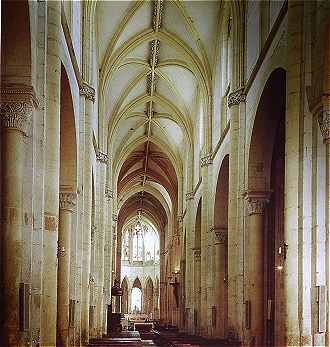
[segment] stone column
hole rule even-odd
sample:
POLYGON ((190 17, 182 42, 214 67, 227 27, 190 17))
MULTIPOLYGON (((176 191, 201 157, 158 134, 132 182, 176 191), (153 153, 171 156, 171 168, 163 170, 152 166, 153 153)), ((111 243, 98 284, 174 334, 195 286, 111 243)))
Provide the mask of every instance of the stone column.
MULTIPOLYGON (((327 239, 327 252, 328 258, 326 266, 326 276, 329 287, 330 284, 330 278, 329 280, 330 272, 329 256, 330 252, 330 218, 330 109, 328 105, 326 105, 325 109, 322 109, 318 116, 318 120, 320 128, 324 141, 326 148, 326 195, 325 204, 326 202, 325 211, 325 223, 327 239)), ((326 338, 326 342, 328 346, 330 345, 329 340, 330 342, 330 310, 328 309, 327 325, 326 338)), ((328 304, 330 301, 330 291, 328 287, 327 293, 328 297, 328 304)), ((330 105, 330 100, 327 100, 330 105)))
POLYGON ((104 267, 105 261, 104 257, 105 237, 105 217, 106 215, 105 210, 106 206, 105 199, 106 197, 105 192, 106 188, 105 186, 106 170, 106 166, 108 161, 108 157, 106 153, 99 151, 97 159, 100 164, 100 195, 100 202, 99 206, 100 210, 100 224, 99 228, 100 230, 99 234, 98 251, 97 258, 98 256, 98 288, 97 317, 97 333, 98 337, 102 337, 103 318, 104 302, 104 273, 105 275, 104 267))
POLYGON ((303 126, 304 112, 302 100, 303 82, 302 67, 304 46, 303 37, 303 21, 299 19, 304 17, 304 2, 292 0, 288 2, 288 58, 286 80, 286 99, 285 132, 285 181, 284 204, 284 239, 287 245, 286 258, 283 269, 284 293, 284 300, 287 303, 284 308, 284 340, 285 346, 297 346, 300 344, 301 324, 302 324, 300 311, 301 307, 301 296, 299 282, 299 273, 301 270, 300 262, 301 226, 301 171, 301 167, 300 163, 304 150, 301 145, 302 137, 301 130, 303 126))
POLYGON ((242 324, 239 316, 242 304, 242 302, 238 291, 242 284, 243 275, 242 274, 243 271, 240 265, 240 257, 242 253, 239 248, 242 244, 238 232, 238 193, 239 175, 238 164, 239 120, 240 103, 245 102, 245 95, 242 88, 239 88, 228 95, 228 106, 230 110, 230 150, 229 173, 228 211, 228 334, 232 338, 239 339, 242 324))
POLYGON ((195 294, 194 301, 194 310, 193 317, 195 323, 195 312, 197 312, 197 323, 194 328, 194 332, 197 336, 200 332, 201 308, 201 250, 197 248, 193 249, 194 257, 194 296, 195 294))
POLYGON ((248 295, 251 307, 251 314, 250 343, 257 346, 261 346, 264 345, 264 278, 263 274, 264 272, 264 212, 265 206, 269 201, 269 194, 260 192, 247 194, 248 212, 249 217, 248 226, 247 244, 248 278, 248 295))
POLYGON ((167 303, 166 301, 167 307, 167 323, 173 325, 173 290, 171 285, 170 284, 172 281, 172 275, 171 277, 168 273, 167 278, 167 303))
MULTIPOLYGON (((111 205, 111 201, 113 197, 113 193, 111 189, 106 184, 105 189, 105 193, 106 201, 104 213, 105 223, 105 244, 104 267, 105 270, 104 275, 104 297, 106 305, 110 305, 111 295, 110 295, 112 279, 112 235, 111 216, 110 211, 111 205)), ((107 318, 105 307, 104 312, 103 317, 104 315, 103 333, 106 333, 107 327, 107 321, 106 316, 107 318)))
POLYGON ((216 309, 216 325, 215 336, 221 338, 225 338, 226 329, 227 311, 227 297, 226 293, 227 281, 226 275, 227 276, 226 270, 227 262, 227 236, 228 232, 227 228, 222 228, 214 227, 214 236, 215 258, 214 295, 214 301, 216 309))
POLYGON ((34 106, 36 106, 36 101, 32 87, 24 86, 2 86, 1 95, 0 111, 2 131, 2 190, 2 222, 1 239, 2 249, 1 260, 2 282, 2 317, 4 317, 3 324, 0 331, 0 341, 2 346, 17 346, 19 343, 19 297, 20 275, 23 258, 22 232, 23 214, 22 210, 23 198, 22 194, 23 190, 25 149, 24 138, 27 134, 29 125, 32 120, 34 106))
POLYGON ((47 37, 47 68, 46 73, 47 91, 45 128, 45 151, 44 210, 43 256, 42 273, 42 307, 41 330, 41 345, 50 346, 56 345, 56 328, 57 306, 57 252, 58 230, 59 196, 60 149, 60 78, 61 72, 60 51, 61 3, 56 1, 47 3, 47 16, 48 20, 47 37))
POLYGON ((199 323, 199 334, 205 337, 210 335, 211 325, 211 321, 209 313, 212 305, 211 300, 211 291, 210 271, 207 270, 212 266, 212 260, 209 254, 210 250, 209 239, 209 204, 210 206, 209 199, 211 189, 210 185, 212 181, 212 173, 211 166, 213 162, 211 153, 208 153, 207 155, 201 158, 201 172, 203 185, 202 187, 203 191, 201 211, 201 263, 200 261, 201 269, 200 271, 201 275, 201 281, 200 285, 201 297, 199 323))
MULTIPOLYGON (((116 213, 112 213, 112 234, 111 255, 112 275, 112 277, 111 281, 113 286, 115 280, 117 277, 116 268, 117 270, 117 227, 118 217, 116 213)), ((120 297, 118 301, 116 296, 112 301, 112 312, 117 312, 116 309, 118 305, 117 302, 119 301, 120 303, 120 297)), ((110 290, 111 292, 111 287, 110 290)))
POLYGON ((165 303, 166 297, 166 282, 162 281, 160 281, 160 291, 162 295, 160 297, 160 312, 161 322, 162 324, 166 323, 167 312, 166 311, 166 301, 165 303))
POLYGON ((154 289, 153 307, 153 318, 155 319, 159 319, 159 286, 155 286, 154 289))
POLYGON ((82 267, 82 293, 81 316, 81 336, 82 344, 87 345, 89 340, 89 311, 90 289, 89 281, 90 277, 91 244, 91 220, 92 198, 92 155, 93 151, 92 132, 92 119, 93 103, 95 100, 95 90, 84 81, 80 87, 80 95, 85 97, 85 102, 84 123, 85 127, 84 142, 84 150, 83 189, 84 215, 83 244, 82 267))
POLYGON ((69 346, 69 304, 70 296, 69 298, 70 280, 70 240, 71 236, 72 214, 75 204, 76 194, 71 192, 60 192, 59 203, 60 210, 59 213, 59 224, 58 247, 58 276, 57 299, 57 346, 69 346))
POLYGON ((186 240, 186 250, 185 273, 185 294, 185 321, 186 319, 185 329, 188 334, 193 334, 194 332, 193 312, 194 302, 194 293, 193 276, 190 275, 193 273, 194 261, 194 257, 192 249, 194 242, 194 235, 193 230, 191 225, 192 221, 191 211, 193 207, 194 192, 192 191, 186 194, 186 214, 185 218, 186 240))

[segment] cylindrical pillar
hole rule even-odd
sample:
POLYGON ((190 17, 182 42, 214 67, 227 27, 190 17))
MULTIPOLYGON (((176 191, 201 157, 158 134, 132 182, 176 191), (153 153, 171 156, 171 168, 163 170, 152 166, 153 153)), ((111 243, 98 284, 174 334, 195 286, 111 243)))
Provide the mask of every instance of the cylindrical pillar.
POLYGON ((239 119, 240 103, 245 102, 245 95, 242 88, 239 88, 228 95, 228 106, 230 110, 230 150, 229 173, 228 211, 228 328, 227 335, 238 340, 241 338, 241 330, 240 307, 242 305, 238 290, 241 285, 242 277, 240 274, 242 270, 240 266, 240 260, 241 252, 237 224, 238 226, 238 179, 239 175, 238 164, 239 123, 239 119))
POLYGON ((301 226, 300 222, 301 212, 301 161, 303 150, 301 147, 302 129, 304 122, 304 111, 302 103, 304 96, 302 87, 305 83, 303 74, 301 73, 304 59, 303 54, 305 45, 303 32, 304 28, 303 19, 305 2, 292 0, 288 2, 288 27, 287 31, 288 43, 288 56, 286 80, 286 99, 285 134, 285 171, 284 214, 284 239, 287 245, 285 264, 283 269, 284 293, 284 297, 286 304, 284 307, 284 331, 283 333, 285 346, 298 346, 300 343, 302 322, 301 317, 301 293, 299 280, 301 268, 300 259, 301 255, 301 226))
POLYGON ((4 346, 18 346, 19 342, 19 298, 20 276, 23 257, 22 232, 22 225, 23 217, 22 208, 23 202, 22 189, 24 178, 24 160, 25 156, 24 147, 24 136, 26 133, 27 127, 32 118, 33 112, 33 89, 25 86, 20 89, 10 89, 7 99, 6 86, 1 91, 1 98, 0 111, 2 131, 2 154, 1 158, 2 162, 2 220, 1 233, 2 255, 1 259, 2 281, 2 313, 3 321, 0 332, 0 344, 4 346), (26 88, 26 93, 18 95, 26 88), (13 95, 9 94, 13 91, 13 95))
MULTIPOLYGON (((325 106, 319 114, 318 119, 320 128, 326 147, 326 195, 325 204, 326 202, 325 211, 325 223, 326 227, 327 243, 327 248, 328 262, 326 266, 328 286, 330 281, 330 261, 329 257, 330 251, 330 193, 330 106, 329 108, 330 101, 326 100, 327 102, 325 106)), ((330 336, 329 338, 330 330, 330 311, 328 308, 328 320, 327 318, 328 328, 326 334, 326 341, 328 347, 330 344, 330 336)), ((328 303, 330 299, 330 290, 328 289, 327 293, 328 293, 328 303)))
POLYGON ((70 280, 70 240, 71 236, 72 214, 73 208, 75 204, 76 194, 71 192, 60 192, 59 203, 60 208, 59 215, 59 224, 58 247, 58 276, 57 299, 57 346, 69 346, 69 304, 70 296, 69 298, 70 280))
POLYGON ((93 103, 95 100, 95 90, 85 82, 83 82, 80 88, 80 93, 85 99, 85 104, 84 123, 85 127, 84 142, 84 159, 83 182, 84 180, 83 189, 84 213, 83 247, 82 266, 82 293, 81 316, 81 336, 82 344, 87 345, 89 340, 89 318, 90 284, 90 272, 91 250, 91 220, 92 198, 92 154, 93 150, 92 133, 92 121, 93 103))
POLYGON ((61 74, 60 49, 61 7, 61 3, 56 1, 47 3, 48 32, 47 43, 47 64, 46 77, 47 85, 45 145, 45 151, 44 214, 43 250, 42 279, 42 302, 41 335, 41 345, 50 346, 56 346, 56 328, 57 306, 57 252, 58 230, 59 196, 60 151, 60 78, 61 74))
MULTIPOLYGON (((118 217, 114 212, 112 215, 112 283, 114 283, 114 282, 117 277, 116 268, 117 270, 117 227, 118 217)), ((112 302, 112 312, 119 312, 116 311, 117 305, 117 299, 115 298, 112 302)))
POLYGON ((250 343, 257 346, 261 346, 264 345, 264 278, 263 274, 264 272, 264 209, 266 204, 269 200, 269 195, 266 193, 258 193, 254 194, 250 192, 247 196, 249 221, 247 240, 248 258, 248 297, 250 301, 251 312, 250 333, 250 343))
POLYGON ((193 313, 194 321, 194 332, 196 335, 200 334, 200 330, 201 310, 201 250, 196 248, 197 249, 193 249, 194 253, 194 292, 195 296, 194 301, 194 315, 193 313))
POLYGON ((105 210, 107 206, 106 201, 105 203, 106 193, 105 195, 106 189, 105 183, 106 175, 106 166, 108 161, 108 157, 106 153, 99 151, 97 158, 98 162, 100 163, 99 167, 100 173, 100 191, 99 195, 100 199, 100 209, 99 238, 97 255, 98 259, 98 284, 99 288, 98 292, 97 311, 97 336, 102 337, 103 328, 104 294, 104 276, 105 272, 104 269, 105 259, 104 255, 105 237, 105 219, 106 215, 105 210))
MULTIPOLYGON (((104 266, 105 271, 104 274, 104 296, 105 306, 110 305, 111 298, 110 294, 112 282, 112 232, 110 208, 111 206, 111 201, 113 197, 113 193, 107 184, 105 187, 105 193, 106 201, 104 210, 105 230, 104 266)), ((103 335, 107 330, 107 323, 106 314, 103 314, 104 319, 103 324, 103 335)), ((105 307, 103 309, 106 313, 105 307)))
POLYGON ((210 207, 209 200, 212 178, 212 166, 213 161, 211 152, 205 156, 201 158, 201 172, 203 185, 202 188, 203 194, 201 204, 201 244, 200 267, 200 274, 201 278, 200 289, 200 310, 198 314, 199 316, 199 334, 205 337, 210 335, 210 319, 209 314, 211 306, 211 289, 210 272, 207 270, 212 266, 211 259, 208 254, 209 248, 209 211, 210 207))
POLYGON ((214 242, 215 250, 215 262, 214 291, 214 295, 216 311, 216 325, 215 336, 221 338, 225 338, 227 315, 227 297, 226 293, 227 281, 227 269, 226 271, 227 263, 227 235, 228 231, 227 228, 220 228, 214 227, 215 244, 214 242))

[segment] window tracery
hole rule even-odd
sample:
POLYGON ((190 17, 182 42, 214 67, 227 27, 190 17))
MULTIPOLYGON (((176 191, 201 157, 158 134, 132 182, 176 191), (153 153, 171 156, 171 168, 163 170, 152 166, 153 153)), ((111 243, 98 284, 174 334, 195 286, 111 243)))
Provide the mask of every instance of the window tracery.
POLYGON ((140 220, 138 220, 135 225, 131 226, 125 230, 123 234, 122 249, 122 260, 126 261, 141 262, 159 262, 159 258, 160 254, 159 249, 159 237, 157 232, 150 224, 140 220))

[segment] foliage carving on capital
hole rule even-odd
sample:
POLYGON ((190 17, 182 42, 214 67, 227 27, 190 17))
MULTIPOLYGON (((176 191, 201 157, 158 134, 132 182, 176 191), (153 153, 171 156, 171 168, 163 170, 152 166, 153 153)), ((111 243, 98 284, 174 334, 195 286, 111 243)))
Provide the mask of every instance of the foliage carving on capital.
POLYGON ((61 208, 59 209, 72 211, 74 207, 76 204, 76 193, 70 192, 60 192, 59 195, 59 207, 61 208))
POLYGON ((194 192, 192 191, 187 193, 186 194, 186 201, 193 200, 194 198, 194 192))
POLYGON ((330 110, 323 110, 319 113, 318 117, 318 121, 319 125, 324 141, 328 141, 330 138, 330 110))
POLYGON ((66 256, 66 250, 64 246, 59 243, 58 242, 57 251, 57 256, 58 258, 62 258, 66 256))
POLYGON ((89 275, 89 281, 90 285, 94 285, 95 283, 95 277, 91 272, 89 275))
POLYGON ((194 256, 196 259, 200 259, 201 255, 201 249, 199 248, 193 248, 193 252, 194 256))
POLYGON ((215 242, 215 244, 226 244, 228 235, 228 229, 224 227, 220 227, 212 226, 211 228, 210 226, 210 231, 213 232, 214 232, 215 242))
POLYGON ((242 102, 245 102, 246 100, 246 95, 244 92, 244 88, 240 88, 232 92, 228 95, 228 106, 229 108, 233 106, 234 105, 238 105, 242 102))
POLYGON ((79 91, 81 96, 83 96, 87 99, 93 102, 94 104, 95 100, 95 89, 86 82, 84 81, 83 80, 79 87, 79 91))
POLYGON ((34 108, 38 107, 38 102, 34 90, 32 86, 20 85, 2 85, 1 88, 0 110, 1 122, 1 127, 9 129, 15 129, 22 132, 23 134, 28 135, 30 126, 32 120, 33 112, 34 108))
POLYGON ((112 218, 113 222, 117 222, 118 221, 118 217, 117 214, 113 213, 112 218))
POLYGON ((270 193, 268 192, 247 192, 245 198, 246 196, 248 211, 249 215, 262 214, 264 213, 265 206, 269 203, 270 193))
POLYGON ((106 186, 105 189, 105 195, 107 200, 110 201, 112 198, 113 200, 113 193, 112 189, 108 186, 106 186))
POLYGON ((105 153, 101 151, 98 151, 97 156, 97 160, 101 162, 101 163, 105 163, 105 165, 108 161, 108 155, 105 153))
POLYGON ((97 226, 93 225, 91 228, 91 244, 94 245, 95 243, 95 237, 97 230, 97 226))
POLYGON ((205 156, 201 158, 201 167, 205 167, 213 164, 212 154, 210 153, 205 156))

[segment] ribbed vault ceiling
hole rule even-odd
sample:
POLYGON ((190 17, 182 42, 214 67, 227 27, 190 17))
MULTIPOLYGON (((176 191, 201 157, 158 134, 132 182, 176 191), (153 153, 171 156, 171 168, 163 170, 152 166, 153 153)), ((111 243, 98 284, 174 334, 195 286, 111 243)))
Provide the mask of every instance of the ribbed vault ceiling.
POLYGON ((130 191, 135 191, 135 195, 142 194, 143 205, 161 200, 147 191, 158 191, 164 198, 167 207, 171 212, 178 213, 178 182, 182 179, 184 162, 188 159, 188 153, 192 153, 194 134, 193 125, 198 117, 196 99, 199 94, 205 101, 211 93, 211 62, 213 58, 220 1, 169 1, 158 0, 154 1, 98 1, 96 14, 98 59, 100 82, 100 108, 108 140, 108 152, 111 153, 119 200, 130 191))

